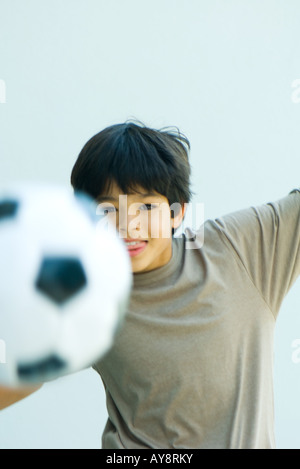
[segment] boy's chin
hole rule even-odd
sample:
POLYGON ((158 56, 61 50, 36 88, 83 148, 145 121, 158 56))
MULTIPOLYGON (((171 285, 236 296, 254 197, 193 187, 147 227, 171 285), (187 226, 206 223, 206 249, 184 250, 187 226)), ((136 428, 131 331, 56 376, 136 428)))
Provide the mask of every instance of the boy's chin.
POLYGON ((145 259, 131 258, 131 263, 132 273, 135 274, 146 272, 146 271, 151 270, 151 269, 145 259))
POLYGON ((135 274, 142 273, 148 270, 147 269, 147 268, 141 265, 139 266, 134 264, 136 263, 134 262, 131 263, 132 267, 132 273, 135 274))

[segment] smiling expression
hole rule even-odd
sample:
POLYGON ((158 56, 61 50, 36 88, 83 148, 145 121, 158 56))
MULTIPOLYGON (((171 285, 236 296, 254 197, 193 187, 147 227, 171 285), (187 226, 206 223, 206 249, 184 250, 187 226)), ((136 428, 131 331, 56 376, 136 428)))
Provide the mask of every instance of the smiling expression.
POLYGON ((149 193, 142 188, 137 187, 135 192, 124 194, 113 180, 108 190, 97 199, 98 203, 98 213, 105 215, 110 223, 114 225, 126 245, 131 261, 132 269, 133 273, 140 273, 150 271, 158 268, 164 265, 170 261, 172 254, 172 228, 177 228, 181 223, 183 216, 183 210, 172 219, 170 206, 166 197, 156 192, 149 193))

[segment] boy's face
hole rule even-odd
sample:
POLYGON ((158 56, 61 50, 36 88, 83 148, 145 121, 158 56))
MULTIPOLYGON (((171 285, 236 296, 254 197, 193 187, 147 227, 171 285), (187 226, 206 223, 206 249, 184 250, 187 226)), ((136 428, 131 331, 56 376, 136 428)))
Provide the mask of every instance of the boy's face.
POLYGON ((170 261, 172 254, 172 228, 177 228, 181 223, 183 216, 183 210, 175 217, 171 219, 171 211, 167 198, 156 192, 150 194, 142 188, 137 187, 135 192, 128 194, 123 193, 113 180, 108 191, 98 197, 98 213, 105 214, 108 221, 116 227, 120 238, 122 238, 126 244, 127 249, 130 256, 133 273, 139 273, 153 270, 162 266, 170 261))

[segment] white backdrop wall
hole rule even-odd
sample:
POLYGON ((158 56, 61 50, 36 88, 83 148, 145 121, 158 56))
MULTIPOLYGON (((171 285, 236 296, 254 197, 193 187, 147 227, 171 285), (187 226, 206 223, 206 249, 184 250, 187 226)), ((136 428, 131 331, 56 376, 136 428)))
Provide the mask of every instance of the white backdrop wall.
MULTIPOLYGON (((85 142, 104 127, 134 117, 153 127, 176 126, 190 138, 194 202, 204 203, 206 218, 213 218, 238 209, 278 199, 300 185, 300 80, 300 27, 300 2, 294 0, 150 0, 0 0, 0 183, 29 180, 60 183, 69 186, 70 172, 78 154, 85 142)), ((46 385, 34 395, 0 413, 0 448, 100 448, 102 431, 106 420, 105 398, 100 378, 91 369, 46 385)), ((300 291, 298 281, 284 302, 276 329, 274 378, 277 446, 281 448, 300 448, 299 420, 300 365, 292 360, 292 342, 300 337, 300 291)))

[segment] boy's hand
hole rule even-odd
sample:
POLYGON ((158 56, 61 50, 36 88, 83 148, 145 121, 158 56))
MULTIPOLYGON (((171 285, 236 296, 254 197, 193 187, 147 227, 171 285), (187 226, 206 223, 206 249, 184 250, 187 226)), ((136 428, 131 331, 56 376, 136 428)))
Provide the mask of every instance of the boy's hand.
POLYGON ((31 394, 39 389, 42 385, 37 386, 25 388, 23 389, 15 389, 3 387, 0 387, 0 411, 9 406, 17 402, 31 394))

